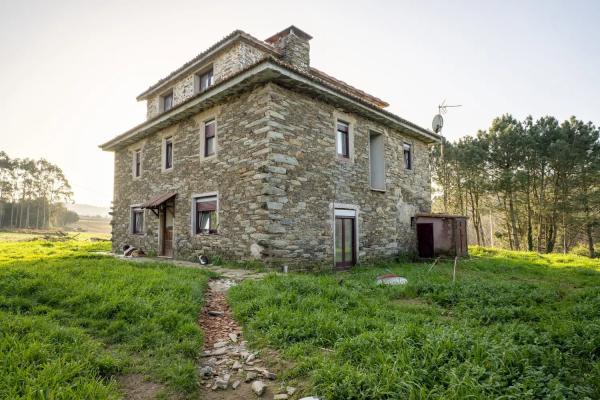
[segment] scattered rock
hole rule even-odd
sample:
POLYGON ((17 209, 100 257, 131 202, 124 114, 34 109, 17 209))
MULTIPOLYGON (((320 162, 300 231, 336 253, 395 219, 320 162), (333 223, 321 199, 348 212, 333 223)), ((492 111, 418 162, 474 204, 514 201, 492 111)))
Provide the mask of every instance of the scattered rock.
POLYGON ((286 393, 282 394, 278 394, 273 397, 273 400, 287 400, 289 398, 288 394, 284 394, 286 393))
POLYGON ((262 376, 270 380, 274 380, 276 379, 276 375, 273 373, 267 370, 262 370, 261 372, 262 376))
MULTIPOLYGON (((240 357, 245 360, 249 357, 250 353, 246 351, 241 351, 240 353, 240 357)), ((243 347, 243 344, 242 345, 243 347)))
POLYGON ((245 380, 245 382, 249 382, 257 378, 258 376, 258 374, 256 372, 252 371, 248 372, 247 372, 245 380))
POLYGON ((237 334, 233 333, 229 333, 228 336, 230 340, 234 343, 237 343, 238 339, 238 338, 237 334))
POLYGON ((239 380, 235 380, 237 381, 233 382, 232 387, 234 390, 238 388, 237 387, 241 384, 241 381, 239 380))
POLYGON ((227 342, 221 341, 220 341, 216 343, 212 346, 216 349, 221 348, 227 346, 227 342))
POLYGON ((217 349, 213 351, 212 351, 210 355, 217 356, 223 355, 227 353, 228 350, 227 347, 222 347, 217 349))
POLYGON ((254 381, 251 386, 253 391, 259 396, 261 396, 264 392, 266 387, 264 383, 262 381, 258 380, 256 381, 254 381))
POLYGON ((245 361, 246 361, 246 363, 252 362, 255 358, 256 357, 255 354, 249 354, 245 361))
POLYGON ((208 315, 215 317, 219 317, 224 315, 224 312, 220 311, 213 310, 209 310, 208 313, 208 315))
POLYGON ((229 375, 225 375, 225 377, 221 378, 217 378, 214 383, 215 386, 220 389, 227 389, 229 384, 229 375))
POLYGON ((242 368, 242 364, 238 361, 235 361, 232 367, 233 368, 231 369, 238 370, 242 368))
POLYGON ((199 373, 201 377, 206 378, 212 376, 214 373, 214 368, 208 365, 206 366, 201 367, 199 373))
POLYGON ((294 396, 292 395, 296 392, 296 388, 294 387, 288 386, 286 389, 286 391, 289 396, 294 396))

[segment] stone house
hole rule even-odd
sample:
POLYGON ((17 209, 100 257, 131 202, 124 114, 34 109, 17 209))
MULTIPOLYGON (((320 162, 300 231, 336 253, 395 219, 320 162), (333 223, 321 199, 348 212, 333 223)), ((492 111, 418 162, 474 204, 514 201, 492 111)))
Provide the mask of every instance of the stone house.
POLYGON ((113 251, 119 251, 126 243, 162 256, 193 260, 199 255, 237 260, 256 259, 269 264, 306 268, 327 266, 342 270, 362 261, 415 252, 414 215, 431 210, 428 146, 440 140, 437 135, 385 110, 387 103, 328 75, 310 65, 310 35, 292 26, 263 41, 241 31, 235 31, 140 94, 136 100, 147 102, 147 120, 99 147, 115 153, 113 216, 113 251))

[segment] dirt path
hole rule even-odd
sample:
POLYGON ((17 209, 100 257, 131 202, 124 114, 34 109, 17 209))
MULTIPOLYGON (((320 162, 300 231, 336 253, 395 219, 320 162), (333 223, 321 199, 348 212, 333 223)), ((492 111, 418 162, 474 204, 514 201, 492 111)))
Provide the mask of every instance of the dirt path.
MULTIPOLYGON (((226 299, 226 294, 229 288, 246 279, 262 279, 266 274, 252 270, 234 269, 212 266, 203 266, 197 263, 178 260, 168 260, 150 257, 128 258, 116 256, 122 259, 134 262, 167 262, 180 267, 204 269, 217 273, 220 277, 210 280, 205 295, 204 307, 199 317, 198 322, 204 333, 204 345, 198 369, 200 388, 199 398, 209 400, 263 399, 286 400, 296 399, 298 395, 296 388, 289 386, 284 386, 277 375, 287 367, 274 351, 254 352, 247 348, 241 328, 234 319, 226 299)), ((130 397, 142 399, 151 397, 130 397)))
POLYGON ((233 318, 226 298, 226 294, 230 287, 245 279, 260 279, 264 275, 250 271, 219 268, 210 268, 220 274, 221 278, 210 280, 208 289, 205 293, 205 304, 199 319, 199 323, 204 333, 204 349, 199 368, 199 372, 201 383, 200 398, 209 400, 250 399, 260 397, 266 399, 291 399, 296 390, 292 387, 285 387, 278 383, 276 369, 269 369, 259 353, 250 351, 243 337, 242 329, 233 318))

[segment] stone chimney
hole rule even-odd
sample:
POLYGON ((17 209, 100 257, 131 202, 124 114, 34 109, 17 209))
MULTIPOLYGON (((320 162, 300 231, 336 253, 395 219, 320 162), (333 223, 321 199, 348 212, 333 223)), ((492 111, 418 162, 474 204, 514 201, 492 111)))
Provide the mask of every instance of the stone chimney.
POLYGON ((289 27, 265 40, 268 43, 272 45, 281 52, 283 61, 305 72, 309 72, 310 64, 310 47, 309 42, 313 37, 293 25, 289 27))

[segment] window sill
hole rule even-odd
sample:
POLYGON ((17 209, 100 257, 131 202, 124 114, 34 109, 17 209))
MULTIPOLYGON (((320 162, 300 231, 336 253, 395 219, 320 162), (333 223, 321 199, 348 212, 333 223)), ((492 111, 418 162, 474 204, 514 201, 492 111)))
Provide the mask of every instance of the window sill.
POLYGON ((380 188, 370 187, 370 189, 371 191, 385 193, 387 191, 386 188, 380 188))
POLYGON ((341 162, 348 163, 352 163, 353 161, 353 159, 349 157, 345 157, 338 154, 337 156, 337 160, 341 162))
POLYGON ((193 235, 197 237, 212 236, 217 236, 220 234, 217 232, 214 232, 210 233, 196 233, 193 235))
POLYGON ((207 161, 210 160, 215 159, 217 157, 217 153, 213 153, 213 154, 207 156, 203 155, 201 155, 201 159, 202 161, 207 160, 207 161))
POLYGON ((172 166, 171 168, 165 169, 166 168, 161 169, 161 172, 164 173, 169 173, 173 171, 174 169, 172 166))

